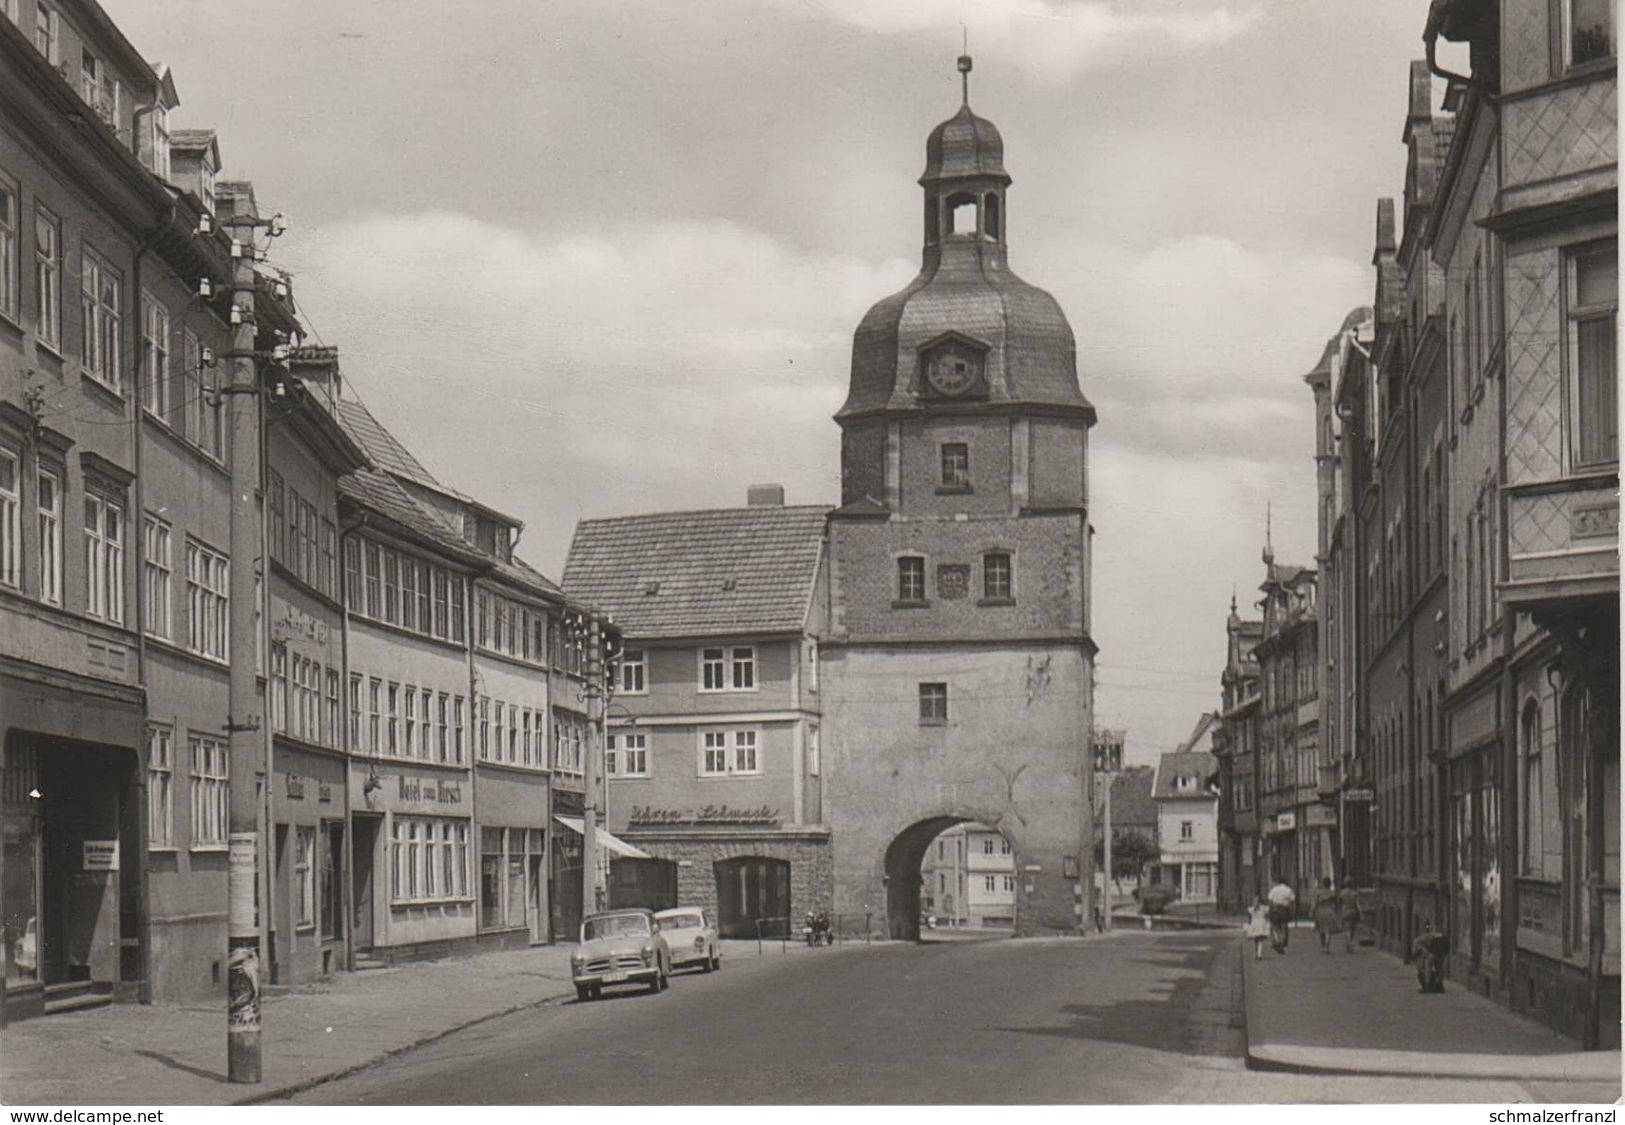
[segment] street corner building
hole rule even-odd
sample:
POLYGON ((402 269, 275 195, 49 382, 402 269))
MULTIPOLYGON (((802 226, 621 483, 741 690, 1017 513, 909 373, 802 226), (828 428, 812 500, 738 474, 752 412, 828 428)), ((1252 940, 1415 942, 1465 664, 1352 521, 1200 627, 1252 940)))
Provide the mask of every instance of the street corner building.
POLYGON ((968 101, 927 138, 922 269, 912 284, 872 307, 854 333, 849 397, 835 418, 842 431, 841 504, 833 509, 782 506, 782 489, 755 490, 748 508, 585 521, 578 530, 564 578, 567 592, 608 610, 627 637, 615 698, 611 822, 639 847, 676 866, 649 879, 716 903, 725 927, 774 913, 833 907, 840 925, 876 926, 901 939, 919 935, 922 863, 934 837, 956 824, 975 822, 1003 835, 1013 847, 1012 912, 1017 933, 1074 932, 1080 929, 1092 832, 1089 751, 1094 646, 1090 638, 1087 440, 1096 413, 1079 388, 1072 329, 1053 297, 1016 277, 1007 266, 1007 175, 999 130, 969 109, 968 101))
POLYGON ((568 595, 600 605, 614 620, 624 640, 613 670, 604 759, 608 826, 628 846, 610 860, 611 906, 705 906, 724 937, 785 936, 793 919, 831 906, 830 838, 822 792, 820 652, 826 580, 825 506, 785 506, 782 487, 758 485, 744 508, 656 514, 582 521, 577 527, 563 578, 568 595))

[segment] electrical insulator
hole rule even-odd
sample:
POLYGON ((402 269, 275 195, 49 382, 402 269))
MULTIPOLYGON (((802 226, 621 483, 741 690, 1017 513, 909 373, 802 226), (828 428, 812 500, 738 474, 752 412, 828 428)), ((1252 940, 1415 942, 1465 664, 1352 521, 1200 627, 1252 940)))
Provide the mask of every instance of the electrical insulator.
POLYGON ((279 344, 272 348, 272 359, 278 362, 284 362, 287 360, 289 351, 287 345, 283 344, 279 344))
POLYGON ((212 347, 204 346, 201 352, 201 363, 205 366, 213 367, 215 361, 215 355, 212 347))
POLYGON ((212 284, 210 278, 204 277, 199 280, 198 287, 198 294, 200 298, 207 299, 213 297, 212 284))
POLYGON ((230 245, 230 256, 234 259, 242 258, 243 253, 243 246, 241 240, 233 239, 230 245))
POLYGON ((229 319, 230 324, 239 326, 242 322, 242 310, 240 306, 234 303, 230 308, 229 319))
POLYGON ((287 282, 279 279, 274 284, 274 292, 276 297, 280 299, 286 299, 289 294, 289 288, 287 282))
POLYGON ((285 219, 282 213, 278 212, 271 217, 268 230, 271 237, 279 237, 286 232, 287 227, 285 219))
POLYGON ((197 227, 197 233, 200 235, 208 235, 213 233, 213 223, 211 215, 205 212, 200 215, 197 227))

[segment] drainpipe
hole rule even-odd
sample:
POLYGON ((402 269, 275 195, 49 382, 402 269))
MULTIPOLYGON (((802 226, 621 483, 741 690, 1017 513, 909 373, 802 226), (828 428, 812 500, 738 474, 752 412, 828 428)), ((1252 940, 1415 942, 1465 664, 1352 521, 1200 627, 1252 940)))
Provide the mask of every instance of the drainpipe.
MULTIPOLYGON (((125 540, 127 557, 136 559, 135 623, 137 680, 143 697, 143 716, 150 719, 147 668, 145 583, 141 567, 144 563, 143 417, 142 383, 146 375, 146 356, 140 343, 142 331, 142 260, 174 218, 176 207, 169 203, 154 226, 139 242, 134 252, 131 273, 132 320, 136 346, 136 384, 132 397, 132 458, 134 474, 133 519, 127 520, 125 540), (142 544, 140 555, 133 550, 136 543, 142 544), (130 529, 139 530, 139 539, 130 529)), ((152 874, 149 850, 143 846, 139 869, 141 877, 137 903, 136 939, 139 943, 138 1003, 152 1003, 151 897, 150 884, 152 874)), ((131 787, 138 804, 139 835, 144 846, 152 830, 148 818, 147 782, 148 752, 144 736, 137 755, 141 766, 131 787)))
POLYGON ((346 842, 348 846, 341 876, 342 883, 341 894, 344 909, 343 936, 346 971, 355 972, 356 954, 354 939, 354 882, 355 842, 350 788, 351 784, 351 766, 358 749, 352 742, 350 716, 361 701, 350 699, 351 681, 350 648, 352 608, 350 602, 348 572, 345 564, 347 539, 368 524, 368 513, 362 512, 354 524, 340 526, 336 547, 340 569, 341 633, 341 698, 344 709, 341 726, 343 730, 341 742, 344 751, 343 792, 346 842))

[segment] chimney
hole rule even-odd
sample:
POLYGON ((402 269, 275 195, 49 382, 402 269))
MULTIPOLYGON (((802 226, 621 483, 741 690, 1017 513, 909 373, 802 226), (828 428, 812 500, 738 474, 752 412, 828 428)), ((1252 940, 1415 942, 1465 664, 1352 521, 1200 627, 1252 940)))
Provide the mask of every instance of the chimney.
POLYGON ((749 486, 747 492, 747 506, 752 508, 767 507, 783 507, 785 503, 785 496, 784 487, 780 484, 761 484, 749 486))
POLYGON ((1378 199, 1375 243, 1373 259, 1373 265, 1378 264, 1382 258, 1395 254, 1397 248, 1395 202, 1390 196, 1378 199))
POLYGON ((1432 76, 1425 60, 1411 60, 1409 68, 1409 92, 1407 120, 1407 140, 1409 127, 1429 123, 1432 118, 1432 103, 1433 99, 1432 76))

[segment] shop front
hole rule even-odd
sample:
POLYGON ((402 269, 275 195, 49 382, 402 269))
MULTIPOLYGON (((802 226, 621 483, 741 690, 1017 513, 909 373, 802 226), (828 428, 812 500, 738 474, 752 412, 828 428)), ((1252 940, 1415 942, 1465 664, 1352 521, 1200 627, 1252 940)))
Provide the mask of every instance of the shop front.
POLYGON ((351 826, 353 944, 357 960, 389 963, 439 957, 475 943, 477 934, 476 838, 472 817, 472 784, 467 768, 444 768, 387 759, 352 761, 349 767, 351 826))
POLYGON ((646 853, 652 860, 671 866, 659 869, 672 878, 678 905, 704 907, 724 937, 745 938, 796 932, 805 913, 828 909, 832 900, 832 862, 828 830, 783 826, 780 810, 772 806, 736 807, 719 804, 682 808, 634 804, 622 832, 626 842, 646 853))
POLYGON ((519 948, 548 941, 549 889, 545 874, 548 808, 548 783, 545 773, 479 765, 477 769, 476 819, 479 831, 478 926, 480 945, 492 948, 519 948))
POLYGON ((0 712, 6 724, 0 768, 0 827, 4 844, 0 865, 0 922, 4 930, 5 985, 1 1010, 6 1021, 42 1013, 51 1002, 90 992, 136 998, 145 970, 146 927, 141 878, 144 852, 141 754, 144 720, 138 697, 104 688, 94 692, 0 675, 0 712))
POLYGON ((278 739, 274 746, 274 772, 271 784, 273 822, 270 864, 272 906, 268 947, 271 982, 282 984, 302 983, 345 967, 343 890, 349 852, 345 797, 345 765, 337 756, 291 746, 278 739))

